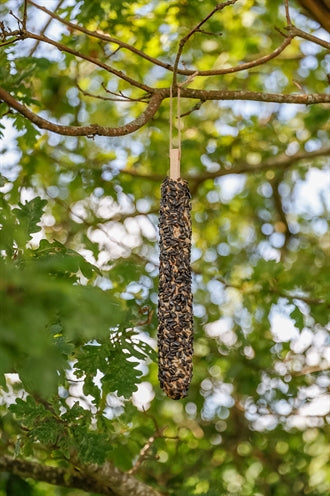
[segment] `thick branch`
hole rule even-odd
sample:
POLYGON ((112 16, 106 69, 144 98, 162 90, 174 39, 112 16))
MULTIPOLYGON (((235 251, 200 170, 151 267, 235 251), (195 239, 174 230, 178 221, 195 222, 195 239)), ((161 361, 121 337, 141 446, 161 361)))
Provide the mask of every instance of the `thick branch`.
MULTIPOLYGON (((39 116, 20 103, 3 88, 0 87, 0 99, 24 116, 40 128, 54 132, 61 135, 74 136, 85 136, 92 137, 97 135, 104 136, 121 136, 133 133, 152 119, 159 107, 162 100, 170 95, 170 89, 165 89, 155 90, 145 111, 137 118, 125 125, 117 127, 106 127, 95 124, 87 126, 68 126, 55 124, 39 116)), ((201 101, 212 100, 247 100, 267 102, 298 104, 309 104, 330 102, 330 94, 293 94, 289 95, 264 93, 260 92, 240 91, 213 90, 209 91, 186 88, 181 88, 181 97, 200 99, 201 101)), ((173 95, 176 96, 176 90, 173 95)))
MULTIPOLYGON (((246 100, 264 102, 299 104, 330 103, 330 94, 288 94, 268 93, 240 90, 236 91, 224 90, 203 90, 191 88, 181 88, 181 97, 186 98, 198 99, 202 101, 211 100, 246 100)), ((177 92, 173 89, 173 96, 177 96, 177 92)), ((168 91, 168 97, 169 95, 169 89, 168 91)))
POLYGON ((132 121, 122 126, 111 128, 113 127, 106 127, 95 124, 87 126, 68 126, 55 124, 39 116, 31 111, 12 97, 6 90, 0 87, 0 99, 7 103, 10 107, 14 109, 40 128, 54 132, 61 135, 74 136, 84 136, 91 137, 99 135, 100 136, 123 136, 134 132, 146 124, 154 115, 158 109, 163 98, 162 93, 159 91, 153 94, 147 107, 141 115, 132 121))
POLYGON ((159 492, 141 482, 131 475, 121 471, 110 463, 106 462, 103 466, 92 465, 83 467, 81 471, 73 468, 69 469, 41 464, 4 455, 0 459, 0 471, 10 472, 23 478, 31 478, 38 481, 46 482, 50 484, 96 492, 105 496, 160 496, 159 492))

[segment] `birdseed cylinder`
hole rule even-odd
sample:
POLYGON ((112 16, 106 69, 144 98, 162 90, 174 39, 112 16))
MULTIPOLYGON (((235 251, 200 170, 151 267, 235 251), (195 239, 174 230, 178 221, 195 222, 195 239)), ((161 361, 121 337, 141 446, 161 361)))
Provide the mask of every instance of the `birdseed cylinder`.
POLYGON ((187 182, 182 179, 174 180, 167 178, 162 182, 159 225, 160 247, 158 316, 159 321, 158 330, 158 354, 159 370, 158 374, 160 385, 167 396, 173 399, 180 399, 187 395, 192 376, 193 334, 193 321, 190 260, 191 256, 191 198, 187 182))

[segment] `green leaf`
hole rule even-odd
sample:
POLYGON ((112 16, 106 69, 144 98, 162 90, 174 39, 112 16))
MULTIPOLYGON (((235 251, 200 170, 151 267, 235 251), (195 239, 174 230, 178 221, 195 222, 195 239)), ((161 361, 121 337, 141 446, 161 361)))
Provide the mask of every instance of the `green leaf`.
POLYGON ((95 432, 89 432, 83 427, 77 427, 73 432, 75 442, 78 449, 80 459, 82 463, 95 463, 101 465, 104 463, 108 455, 111 450, 111 446, 108 440, 104 436, 95 432))
POLYGON ((296 327, 301 331, 304 327, 304 316, 300 310, 296 305, 294 309, 290 314, 290 316, 295 322, 296 327))
POLYGON ((138 362, 134 361, 128 361, 121 350, 111 352, 109 359, 109 371, 102 379, 102 385, 106 392, 117 392, 118 395, 126 398, 130 398, 133 392, 137 391, 137 383, 139 383, 142 372, 136 369, 138 362))
POLYGON ((101 275, 101 271, 94 265, 86 261, 81 254, 74 250, 68 248, 58 241, 50 243, 47 239, 41 240, 38 248, 32 251, 34 258, 38 260, 38 266, 44 270, 60 277, 66 277, 70 278, 80 270, 84 276, 90 279, 95 274, 101 275))
POLYGON ((42 228, 37 224, 39 224, 42 216, 44 207, 47 205, 47 201, 40 198, 40 197, 36 197, 24 204, 19 203, 19 208, 14 208, 13 212, 17 217, 20 223, 20 226, 25 230, 26 234, 30 235, 33 233, 39 232, 42 228))
POLYGON ((24 125, 25 133, 17 138, 17 141, 20 146, 21 149, 26 151, 32 149, 36 143, 37 139, 40 135, 40 131, 33 125, 27 120, 25 119, 24 125))
POLYGON ((29 435, 33 438, 42 443, 50 445, 55 445, 59 437, 60 436, 64 435, 63 426, 59 421, 54 418, 50 418, 45 420, 30 431, 29 435))
POLYGON ((25 424, 29 427, 35 424, 35 422, 40 422, 40 420, 50 416, 50 415, 42 404, 38 404, 31 396, 26 396, 28 397, 24 400, 17 398, 15 403, 9 406, 9 410, 15 414, 19 419, 24 419, 25 424))

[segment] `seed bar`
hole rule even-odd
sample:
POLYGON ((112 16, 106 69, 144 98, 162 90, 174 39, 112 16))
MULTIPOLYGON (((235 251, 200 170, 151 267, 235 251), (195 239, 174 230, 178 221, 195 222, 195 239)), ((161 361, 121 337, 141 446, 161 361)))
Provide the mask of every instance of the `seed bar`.
POLYGON ((160 243, 159 293, 158 306, 158 354, 159 370, 158 375, 161 387, 168 397, 179 400, 187 395, 192 376, 193 334, 193 321, 190 260, 191 256, 191 198, 187 182, 182 179, 174 180, 168 177, 162 182, 159 225, 160 243))

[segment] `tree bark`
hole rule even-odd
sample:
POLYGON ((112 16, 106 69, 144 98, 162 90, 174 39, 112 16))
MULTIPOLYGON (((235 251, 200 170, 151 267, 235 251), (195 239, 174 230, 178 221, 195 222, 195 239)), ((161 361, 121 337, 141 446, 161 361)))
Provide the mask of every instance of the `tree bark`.
POLYGON ((159 492, 127 473, 121 471, 109 462, 106 462, 103 466, 91 465, 78 468, 73 466, 67 469, 59 467, 41 464, 5 455, 0 457, 0 472, 8 472, 19 476, 22 478, 29 478, 55 485, 95 492, 103 496, 162 496, 159 492))
POLYGON ((309 15, 317 21, 322 27, 328 31, 330 31, 330 0, 298 0, 301 6, 308 11, 309 15))

